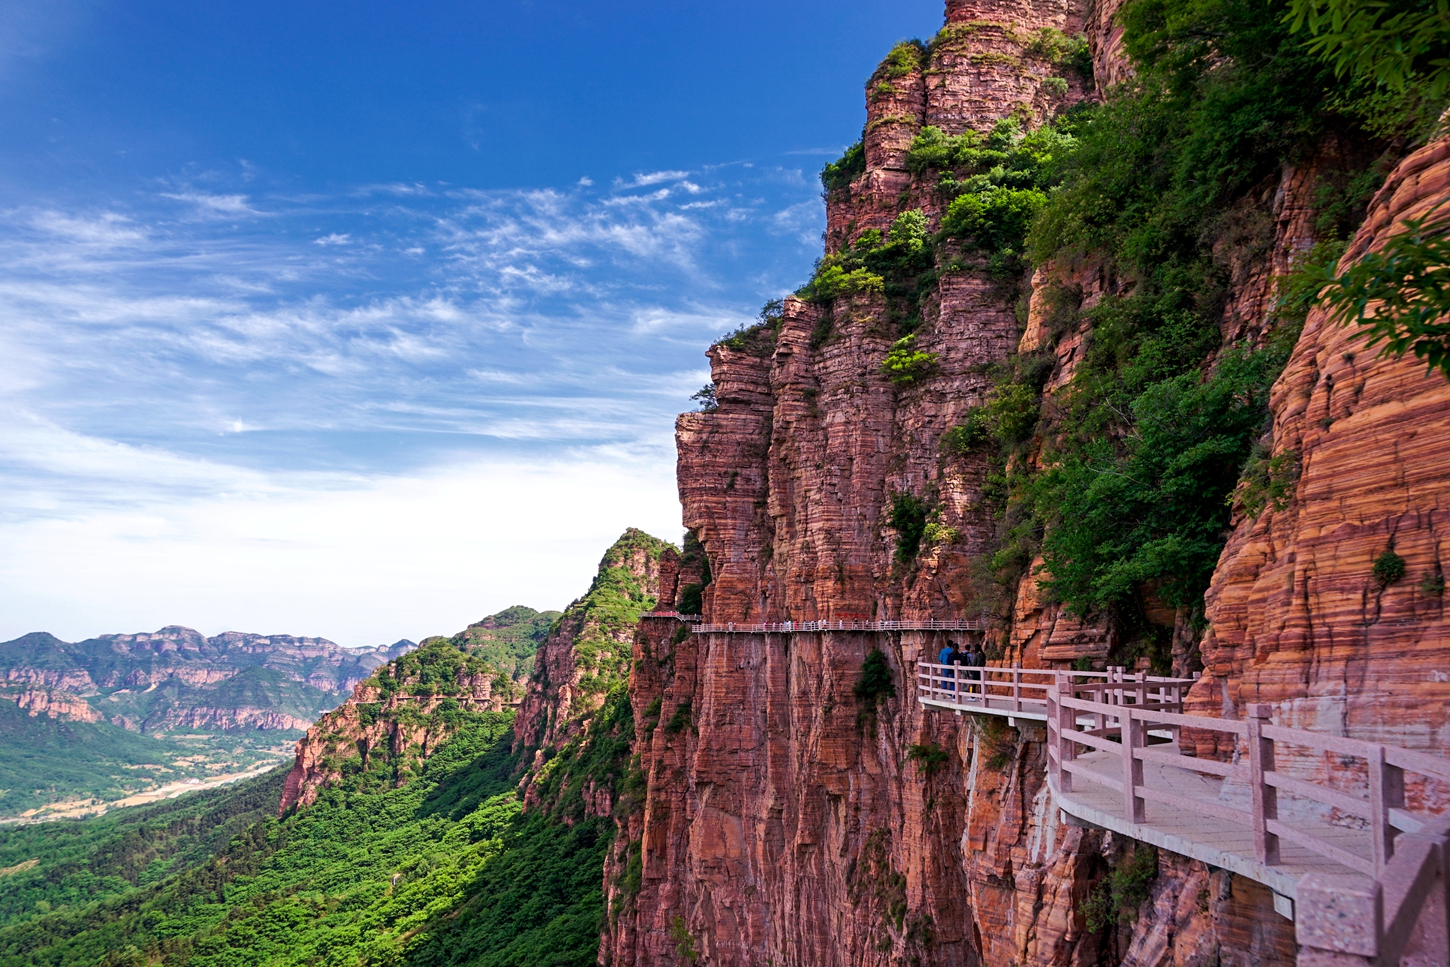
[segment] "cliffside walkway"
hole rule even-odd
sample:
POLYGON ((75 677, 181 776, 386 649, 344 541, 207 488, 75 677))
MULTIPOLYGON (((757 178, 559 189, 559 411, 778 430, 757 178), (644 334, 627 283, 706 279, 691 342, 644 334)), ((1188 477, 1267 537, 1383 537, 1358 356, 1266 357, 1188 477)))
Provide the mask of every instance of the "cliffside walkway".
MULTIPOLYGON (((1015 667, 982 667, 950 666, 927 662, 918 662, 918 700, 924 706, 1005 717, 1015 726, 1017 720, 1047 723, 1051 695, 1063 679, 1112 681, 1122 673, 1116 669, 1105 672, 1073 672, 1015 667)), ((1181 712, 1183 696, 1195 680, 1144 676, 1145 698, 1159 707, 1181 712)))
POLYGON ((1268 705, 1249 705, 1246 719, 1233 720, 1181 714, 1186 680, 1128 676, 1119 668, 1103 673, 987 668, 984 683, 945 677, 943 665, 920 664, 918 698, 923 706, 1047 722, 1049 788, 1061 812, 1080 824, 1103 828, 1246 876, 1273 889, 1276 910, 1295 921, 1301 965, 1401 965, 1450 964, 1450 815, 1432 815, 1450 799, 1450 761, 1397 747, 1271 725, 1268 705), (1231 763, 1184 755, 1180 743, 1187 729, 1232 735, 1236 750, 1231 763), (985 697, 964 691, 966 686, 986 687, 985 697))
POLYGON ((984 631, 988 626, 985 621, 962 619, 896 620, 823 619, 810 621, 791 621, 760 623, 700 623, 692 630, 698 634, 717 633, 733 634, 844 632, 922 631, 984 631))

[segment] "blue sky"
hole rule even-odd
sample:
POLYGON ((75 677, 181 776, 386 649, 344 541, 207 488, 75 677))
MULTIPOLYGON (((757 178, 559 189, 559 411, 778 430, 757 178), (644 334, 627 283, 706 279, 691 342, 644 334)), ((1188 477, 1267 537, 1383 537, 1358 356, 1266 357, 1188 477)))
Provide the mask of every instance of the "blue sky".
POLYGON ((814 173, 861 131, 863 81, 894 40, 931 34, 942 19, 940 0, 705 4, 510 2, 420 4, 11 0, 0 7, 0 546, 0 640, 42 628, 67 638, 185 623, 198 628, 321 635, 352 645, 447 632, 511 603, 558 608, 585 587, 604 546, 629 524, 678 540, 672 419, 708 376, 702 348, 807 276, 825 220, 814 173))

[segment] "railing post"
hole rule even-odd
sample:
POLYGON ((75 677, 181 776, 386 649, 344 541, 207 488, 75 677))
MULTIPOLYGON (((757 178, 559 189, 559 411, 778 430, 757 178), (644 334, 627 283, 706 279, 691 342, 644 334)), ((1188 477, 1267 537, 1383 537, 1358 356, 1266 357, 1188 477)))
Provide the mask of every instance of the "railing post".
POLYGON ((1262 728, 1271 718, 1271 708, 1268 704, 1254 703, 1248 705, 1246 719, 1249 760, 1251 803, 1251 821, 1254 838, 1256 860, 1270 866, 1279 864, 1279 837, 1267 831, 1267 820, 1277 820, 1277 789, 1265 784, 1265 773, 1275 771, 1273 740, 1263 737, 1262 728))
POLYGON ((1375 872, 1378 877, 1394 854, 1394 838, 1397 832, 1390 824, 1389 810, 1404 807, 1404 770, 1385 763, 1385 751, 1383 745, 1372 745, 1368 759, 1369 775, 1370 821, 1375 872))
POLYGON ((1144 722, 1135 716, 1132 710, 1125 707, 1120 719, 1122 735, 1121 752, 1123 763, 1123 787, 1125 816, 1129 822, 1140 823, 1145 822, 1145 801, 1136 793, 1143 784, 1143 762, 1135 754, 1135 750, 1143 748, 1144 722))
POLYGON ((1020 663, 1014 663, 1012 681, 1012 700, 1014 712, 1021 712, 1021 668, 1020 663))
POLYGON ((1048 732, 1048 742, 1049 748, 1048 769, 1050 781, 1060 790, 1063 772, 1061 768, 1062 745, 1060 728, 1058 727, 1057 716, 1058 709, 1056 688, 1049 688, 1046 694, 1046 724, 1048 732))
POLYGON ((1072 776, 1065 764, 1076 759, 1077 744, 1067 734, 1075 730, 1075 710, 1062 704, 1061 698, 1074 696, 1070 677, 1066 678, 1059 677, 1055 684, 1058 697, 1057 708, 1058 760, 1062 765, 1058 787, 1060 792, 1067 793, 1072 792, 1072 776))

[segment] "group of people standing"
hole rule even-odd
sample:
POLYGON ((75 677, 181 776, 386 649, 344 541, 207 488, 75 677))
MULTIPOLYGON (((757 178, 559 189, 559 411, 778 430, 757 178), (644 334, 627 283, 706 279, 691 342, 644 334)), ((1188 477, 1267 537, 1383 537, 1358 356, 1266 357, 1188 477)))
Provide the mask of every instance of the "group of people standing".
MULTIPOLYGON (((967 650, 963 651, 958 643, 948 640, 938 655, 938 663, 945 666, 964 666, 966 670, 962 673, 958 673, 950 667, 942 672, 942 677, 946 679, 964 678, 968 683, 963 690, 970 693, 982 691, 980 685, 974 686, 969 682, 980 682, 983 676, 980 670, 985 664, 986 657, 980 645, 968 645, 967 650)), ((956 691, 954 682, 949 681, 942 683, 946 691, 956 691)))

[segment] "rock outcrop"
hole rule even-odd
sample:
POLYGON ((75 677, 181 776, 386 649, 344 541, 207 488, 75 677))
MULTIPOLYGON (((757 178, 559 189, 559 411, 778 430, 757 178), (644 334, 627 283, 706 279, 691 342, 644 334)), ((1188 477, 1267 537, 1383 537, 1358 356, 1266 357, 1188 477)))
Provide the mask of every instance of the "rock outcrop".
POLYGON ((395 660, 356 687, 349 700, 317 720, 297 744, 294 765, 288 775, 279 807, 279 816, 298 805, 311 805, 323 788, 381 760, 396 767, 400 783, 410 768, 424 761, 455 733, 457 716, 438 713, 502 711, 508 705, 507 694, 497 694, 498 670, 441 642, 395 660))
POLYGON ((102 716, 83 700, 67 692, 36 688, 27 688, 23 691, 4 697, 13 698, 19 708, 27 710, 31 716, 45 715, 49 717, 90 723, 100 721, 102 716))
POLYGON ((527 806, 537 804, 532 780, 547 756, 579 733, 589 715, 599 709, 612 688, 623 687, 628 680, 631 643, 640 614, 657 606, 663 557, 677 567, 678 558, 674 546, 631 527, 605 552, 589 591, 571 604, 556 621, 534 659, 533 668, 514 726, 514 749, 533 751, 531 767, 524 777, 527 806))

